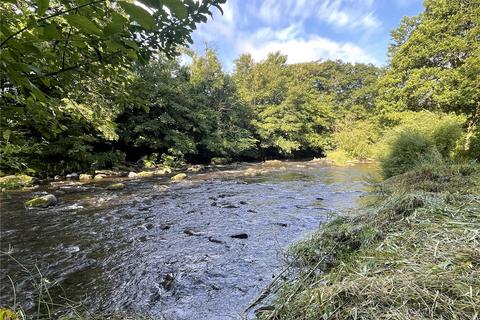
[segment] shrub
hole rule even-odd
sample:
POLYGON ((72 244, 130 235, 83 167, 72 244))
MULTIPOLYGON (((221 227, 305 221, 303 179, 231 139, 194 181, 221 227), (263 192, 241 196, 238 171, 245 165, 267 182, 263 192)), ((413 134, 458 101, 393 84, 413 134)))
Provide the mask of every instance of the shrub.
POLYGON ((334 162, 337 165, 344 165, 351 159, 345 151, 341 149, 337 149, 339 150, 329 151, 327 151, 326 154, 327 159, 334 162))
POLYGON ((420 162, 438 152, 436 149, 433 139, 420 132, 414 130, 412 131, 402 131, 392 142, 388 154, 381 159, 381 166, 383 174, 386 178, 407 172, 420 162))

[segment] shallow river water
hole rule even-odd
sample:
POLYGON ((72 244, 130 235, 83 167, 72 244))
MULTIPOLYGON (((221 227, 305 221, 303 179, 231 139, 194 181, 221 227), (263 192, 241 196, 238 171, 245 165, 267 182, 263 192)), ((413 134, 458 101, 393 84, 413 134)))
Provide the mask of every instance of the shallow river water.
POLYGON ((14 297, 10 277, 15 285, 15 299, 27 310, 34 307, 36 299, 33 283, 39 282, 40 274, 45 278, 53 301, 61 304, 81 302, 82 307, 93 312, 143 314, 156 319, 240 319, 244 308, 251 302, 282 268, 284 251, 290 244, 316 229, 331 217, 334 211, 355 207, 358 199, 365 193, 368 177, 376 169, 371 165, 359 165, 344 167, 334 167, 315 162, 284 162, 273 164, 243 164, 199 174, 190 174, 187 180, 171 184, 167 178, 124 180, 127 188, 117 191, 109 191, 104 188, 113 181, 43 187, 33 192, 7 192, 1 194, 0 305, 12 305, 14 297), (45 209, 24 209, 23 202, 35 194, 43 192, 55 193, 59 201, 57 206, 45 209), (263 174, 252 177, 244 177, 245 169, 265 170, 263 174))

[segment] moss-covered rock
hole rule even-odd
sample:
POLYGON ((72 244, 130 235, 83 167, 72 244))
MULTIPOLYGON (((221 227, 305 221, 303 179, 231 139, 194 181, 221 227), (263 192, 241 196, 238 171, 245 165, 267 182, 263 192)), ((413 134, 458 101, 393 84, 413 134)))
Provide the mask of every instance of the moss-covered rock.
POLYGON ((222 157, 215 157, 211 159, 211 164, 216 165, 224 165, 230 163, 230 159, 222 157))
POLYGON ((154 174, 157 175, 165 175, 170 173, 173 171, 168 167, 163 167, 165 168, 161 168, 154 171, 154 174))
POLYGON ((25 202, 25 206, 28 207, 37 207, 46 208, 50 206, 55 206, 57 203, 57 199, 54 195, 50 194, 47 195, 33 198, 25 202))
POLYGON ((180 174, 175 175, 172 177, 171 178, 172 181, 181 181, 187 178, 187 175, 184 173, 178 173, 180 174))
POLYGON ((92 175, 88 174, 80 174, 79 176, 79 180, 80 180, 84 181, 93 179, 92 175))
POLYGON ((205 170, 205 167, 202 165, 193 165, 189 167, 188 166, 187 171, 195 173, 197 173, 201 172, 205 170))
POLYGON ((18 188, 31 186, 33 183, 34 178, 30 176, 26 175, 10 175, 8 176, 0 177, 0 188, 5 189, 18 189, 18 188))
POLYGON ((121 183, 117 183, 110 185, 105 189, 110 190, 120 190, 125 188, 125 184, 121 183))
POLYGON ((136 176, 140 178, 152 177, 154 174, 154 172, 152 171, 144 171, 137 173, 137 175, 136 176))

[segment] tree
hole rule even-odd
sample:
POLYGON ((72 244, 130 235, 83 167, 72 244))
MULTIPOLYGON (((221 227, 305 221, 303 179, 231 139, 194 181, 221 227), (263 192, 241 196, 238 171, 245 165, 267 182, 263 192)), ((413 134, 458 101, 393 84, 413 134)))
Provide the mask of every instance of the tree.
POLYGON ((28 170, 44 171, 49 159, 55 159, 63 169, 72 170, 96 163, 92 153, 108 151, 112 149, 111 141, 117 138, 114 120, 121 111, 128 87, 133 78, 131 71, 135 64, 145 63, 154 55, 160 52, 170 57, 176 54, 176 47, 191 42, 190 34, 198 22, 205 22, 213 7, 218 7, 224 0, 191 1, 171 0, 167 1, 145 0, 140 2, 96 0, 87 1, 45 0, 34 0, 17 1, 11 0, 0 3, 0 85, 1 136, 0 145, 2 156, 0 163, 1 170, 7 172, 28 170), (66 163, 75 164, 74 168, 66 163))
POLYGON ((390 48, 391 66, 381 81, 380 94, 378 101, 378 111, 385 112, 411 110, 426 110, 462 113, 469 116, 469 136, 473 133, 480 117, 480 0, 425 0, 425 11, 416 17, 404 19, 399 28, 392 33, 393 42, 390 48))
POLYGON ((213 117, 210 118, 212 131, 203 141, 204 149, 213 155, 225 157, 235 157, 251 155, 256 146, 257 141, 253 136, 251 123, 252 115, 251 111, 245 103, 239 98, 235 84, 231 77, 223 72, 221 64, 216 55, 215 51, 211 49, 206 49, 203 56, 196 54, 193 55, 193 61, 190 67, 191 76, 190 81, 199 94, 204 97, 203 104, 213 111, 213 117))

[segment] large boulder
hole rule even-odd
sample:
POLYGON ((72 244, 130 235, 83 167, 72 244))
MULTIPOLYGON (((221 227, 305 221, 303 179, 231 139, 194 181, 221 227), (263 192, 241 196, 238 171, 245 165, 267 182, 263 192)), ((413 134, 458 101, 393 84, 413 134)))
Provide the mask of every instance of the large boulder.
POLYGON ((187 178, 187 175, 184 173, 178 173, 180 174, 175 175, 172 177, 171 178, 172 181, 181 181, 187 178))
POLYGON ((55 206, 57 203, 57 199, 54 195, 50 194, 33 198, 25 202, 25 206, 30 208, 37 207, 46 208, 50 206, 55 206))
POLYGON ((16 189, 18 188, 31 186, 33 184, 34 178, 30 176, 26 175, 10 175, 8 176, 0 177, 0 188, 5 189, 16 189))

